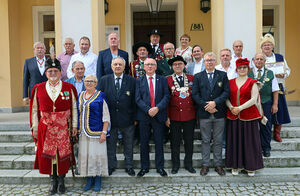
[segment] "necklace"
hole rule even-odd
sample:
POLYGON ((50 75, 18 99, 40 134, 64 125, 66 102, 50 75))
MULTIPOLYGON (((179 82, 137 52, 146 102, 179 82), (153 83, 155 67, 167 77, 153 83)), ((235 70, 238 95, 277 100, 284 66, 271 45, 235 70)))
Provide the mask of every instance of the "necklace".
POLYGON ((177 80, 176 79, 176 75, 175 73, 173 74, 172 75, 173 82, 174 86, 170 89, 172 90, 172 94, 174 94, 175 91, 179 92, 179 96, 182 98, 185 98, 189 96, 191 94, 189 93, 188 78, 187 79, 186 74, 183 74, 184 82, 184 86, 182 87, 181 88, 177 80))
POLYGON ((95 89, 91 95, 90 93, 90 95, 87 99, 86 95, 87 97, 87 91, 85 92, 84 97, 85 100, 89 100, 95 92, 97 90, 95 89))

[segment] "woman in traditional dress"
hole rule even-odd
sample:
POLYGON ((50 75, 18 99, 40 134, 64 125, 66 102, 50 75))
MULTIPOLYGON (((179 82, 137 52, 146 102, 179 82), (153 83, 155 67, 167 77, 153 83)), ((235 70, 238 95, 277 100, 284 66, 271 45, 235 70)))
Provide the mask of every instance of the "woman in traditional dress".
POLYGON ((180 47, 176 49, 175 53, 176 57, 177 55, 182 56, 187 63, 188 64, 192 63, 192 48, 193 47, 189 46, 191 39, 189 35, 185 34, 183 34, 180 38, 180 42, 181 46, 180 47))
POLYGON ((105 96, 103 92, 96 90, 97 82, 97 78, 92 75, 87 75, 84 80, 85 89, 80 95, 78 101, 79 118, 78 129, 80 131, 79 146, 79 151, 78 166, 80 175, 87 177, 87 181, 85 186, 82 190, 86 191, 90 190, 94 184, 94 191, 101 191, 101 176, 108 176, 108 168, 106 140, 106 136, 108 135, 110 121, 110 117, 108 108, 107 104, 105 100, 105 96))
MULTIPOLYGON (((274 73, 278 83, 280 89, 278 97, 278 111, 275 115, 274 114, 275 118, 273 118, 274 129, 273 133, 275 141, 282 142, 282 140, 280 136, 281 128, 282 124, 286 124, 291 122, 289 114, 285 96, 285 79, 290 75, 290 71, 291 71, 285 59, 281 54, 273 53, 274 45, 275 47, 275 42, 273 37, 271 34, 267 34, 262 38, 261 43, 261 48, 266 60, 266 64, 271 63, 282 62, 283 64, 283 72, 281 73, 274 73)), ((268 65, 267 68, 269 68, 268 65)))
POLYGON ((226 167, 232 170, 232 175, 238 175, 239 170, 243 169, 247 171, 249 176, 254 176, 255 171, 263 168, 263 162, 259 128, 259 120, 262 119, 258 84, 256 80, 247 77, 249 70, 249 62, 246 57, 245 59, 240 58, 236 62, 238 77, 229 81, 230 87, 230 99, 226 101, 228 107, 227 116, 228 121, 227 125, 226 158, 226 167))

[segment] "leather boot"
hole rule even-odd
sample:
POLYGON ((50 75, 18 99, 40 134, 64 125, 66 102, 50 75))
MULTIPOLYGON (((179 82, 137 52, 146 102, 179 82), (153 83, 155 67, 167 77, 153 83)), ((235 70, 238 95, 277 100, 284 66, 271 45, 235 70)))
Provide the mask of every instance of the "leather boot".
POLYGON ((95 178, 95 182, 94 191, 99 192, 101 189, 101 176, 96 176, 95 178))
POLYGON ((280 133, 282 125, 274 125, 274 129, 273 134, 274 136, 274 140, 278 142, 282 142, 282 140, 280 136, 280 133))
POLYGON ((61 194, 65 193, 66 190, 64 182, 65 174, 63 175, 59 175, 58 178, 58 193, 61 194))
POLYGON ((50 182, 51 182, 49 190, 49 194, 52 195, 56 194, 57 193, 58 183, 57 174, 56 165, 57 164, 53 165, 53 175, 50 175, 50 182))

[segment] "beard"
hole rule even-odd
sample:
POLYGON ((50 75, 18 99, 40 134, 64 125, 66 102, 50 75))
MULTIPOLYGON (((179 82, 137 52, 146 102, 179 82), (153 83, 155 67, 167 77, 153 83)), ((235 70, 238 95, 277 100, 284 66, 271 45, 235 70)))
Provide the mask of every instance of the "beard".
POLYGON ((58 77, 49 77, 48 80, 52 82, 54 82, 58 80, 58 77))

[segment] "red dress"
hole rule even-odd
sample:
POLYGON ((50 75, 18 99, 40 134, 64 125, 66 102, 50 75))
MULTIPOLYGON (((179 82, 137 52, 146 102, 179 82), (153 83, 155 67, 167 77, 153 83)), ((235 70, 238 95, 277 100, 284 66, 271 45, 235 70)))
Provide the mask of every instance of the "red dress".
POLYGON ((39 169, 40 174, 53 174, 52 161, 56 159, 57 169, 57 174, 60 175, 64 174, 68 172, 70 165, 75 163, 69 137, 69 123, 71 122, 72 110, 72 91, 77 100, 77 93, 75 87, 71 84, 62 81, 62 88, 60 93, 55 102, 52 101, 48 94, 46 90, 46 82, 35 85, 32 91, 30 106, 30 122, 31 128, 33 123, 32 114, 34 96, 36 98, 38 118, 38 138, 35 142, 37 147, 34 169, 39 169))

